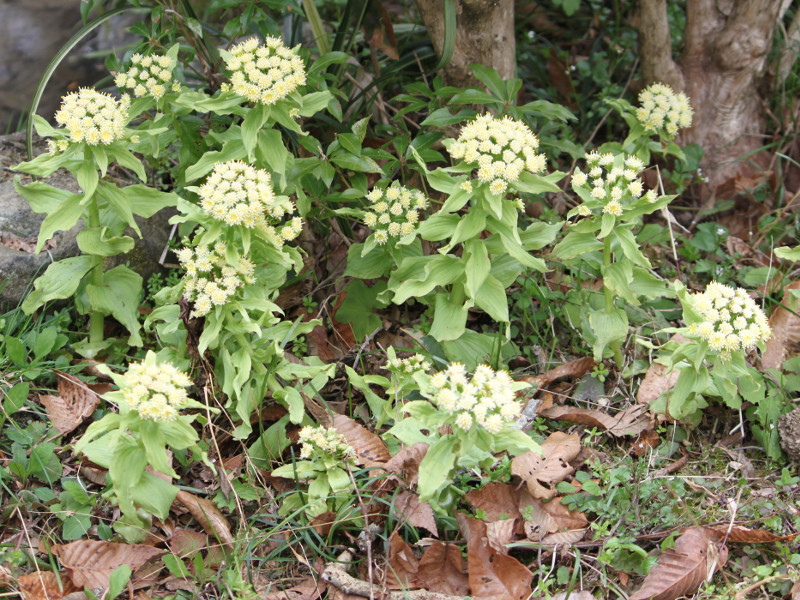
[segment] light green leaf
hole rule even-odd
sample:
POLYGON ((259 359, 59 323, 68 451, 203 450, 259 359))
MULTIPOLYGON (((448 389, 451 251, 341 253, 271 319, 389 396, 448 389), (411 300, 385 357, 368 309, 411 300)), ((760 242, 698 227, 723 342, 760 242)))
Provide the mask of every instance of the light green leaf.
POLYGON ((147 181, 146 173, 142 162, 129 150, 123 147, 119 144, 115 144, 108 147, 108 151, 111 157, 121 166, 134 172, 141 181, 147 181))
POLYGON ((344 275, 364 279, 372 279, 380 277, 388 273, 395 262, 392 257, 386 250, 386 246, 382 246, 362 257, 362 251, 364 248, 364 244, 357 243, 350 246, 347 256, 347 264, 344 275))
POLYGON ((450 243, 441 252, 447 252, 457 244, 469 239, 476 238, 486 228, 486 214, 483 210, 471 210, 464 216, 460 218, 457 225, 451 236, 450 243))
POLYGON ((427 179, 430 186, 434 189, 441 192, 449 194, 455 193, 460 190, 458 181, 448 173, 440 168, 437 169, 427 174, 427 179))
POLYGON ((124 187, 120 190, 125 196, 129 202, 132 213, 145 218, 149 218, 162 209, 176 206, 178 201, 177 194, 170 192, 163 192, 151 187, 139 184, 124 187))
POLYGON ((147 464, 147 459, 142 447, 127 434, 118 436, 109 467, 109 472, 122 513, 134 515, 135 511, 131 494, 141 479, 147 464))
MULTIPOLYGON (((178 491, 176 487, 156 476, 148 472, 144 472, 139 480, 130 491, 130 497, 136 505, 151 513, 161 519, 166 519, 169 514, 170 508, 178 491)), ((145 455, 139 451, 143 457, 145 455)))
POLYGON ((418 229, 418 233, 422 239, 430 241, 439 241, 450 237, 460 220, 459 216, 455 214, 446 214, 439 212, 427 218, 418 229))
POLYGON ((616 223, 616 217, 609 213, 603 213, 601 220, 601 225, 600 230, 597 235, 598 238, 602 239, 609 235, 609 233, 613 230, 616 223))
POLYGON ((609 265, 604 265, 601 269, 604 285, 628 302, 633 305, 638 305, 640 304, 631 286, 633 279, 632 267, 630 261, 622 260, 609 265))
POLYGON ((527 251, 538 250, 554 241, 559 231, 563 228, 563 223, 559 222, 552 224, 540 221, 532 224, 520 233, 521 246, 527 251))
POLYGON ((35 252, 39 253, 44 245, 53 235, 57 231, 67 231, 74 227, 83 214, 83 208, 81 205, 82 196, 78 194, 71 194, 69 197, 55 207, 42 222, 37 240, 35 252))
POLYGON ((467 294, 470 298, 475 298, 481 286, 486 279, 492 267, 486 247, 482 240, 469 240, 465 245, 464 255, 466 259, 465 270, 466 282, 465 287, 467 294))
POLYGON ((456 454, 452 451, 456 440, 455 436, 451 435, 438 440, 431 445, 420 464, 418 479, 418 492, 420 502, 426 502, 434 498, 438 491, 443 488, 450 478, 455 462, 456 454))
POLYGON ((438 341, 454 340, 461 336, 465 328, 468 312, 460 302, 453 302, 447 293, 438 293, 435 298, 435 308, 434 317, 430 332, 430 335, 438 341))
POLYGON ((787 246, 782 246, 784 247, 779 247, 774 250, 775 255, 783 259, 794 261, 800 260, 800 246, 792 248, 787 246))
POLYGON ((14 181, 14 187, 16 192, 26 200, 27 200, 33 211, 40 214, 50 213, 58 207, 58 205, 67 200, 73 196, 81 196, 39 181, 35 181, 26 185, 21 185, 19 176, 15 176, 14 181))
POLYGON ((405 259, 391 277, 389 281, 389 288, 395 292, 393 302, 400 304, 412 296, 420 298, 431 292, 435 287, 448 285, 463 275, 464 271, 464 264, 458 257, 447 255, 417 257, 405 259))
POLYGON ((596 337, 595 343, 593 348, 594 358, 596 362, 602 361, 604 351, 609 344, 613 342, 621 342, 625 340, 628 332, 628 319, 626 314, 623 310, 619 309, 610 313, 600 310, 590 312, 588 317, 591 328, 596 337))
POLYGON ((557 171, 544 176, 542 176, 523 171, 517 181, 511 182, 510 187, 519 191, 534 194, 539 194, 549 192, 556 193, 561 191, 556 183, 564 177, 565 173, 557 171))
POLYGON ((77 238, 77 242, 80 249, 83 253, 93 255, 103 256, 107 257, 128 252, 135 246, 134 240, 128 236, 108 236, 108 227, 97 228, 86 229, 78 233, 77 238))
POLYGON ((29 314, 50 300, 69 298, 74 294, 78 287, 82 278, 89 272, 93 265, 93 260, 91 256, 79 256, 65 259, 51 264, 43 274, 34 283, 34 291, 26 298, 21 307, 25 313, 29 314))
POLYGON ((565 260, 577 257, 586 253, 602 249, 603 245, 600 241, 598 241, 593 233, 580 233, 573 231, 569 231, 562 241, 554 247, 553 254, 565 260))
POLYGON ((474 298, 477 306, 487 312, 492 319, 498 322, 509 322, 508 301, 505 289, 492 275, 488 275, 480 288, 474 298))
POLYGON ((492 446, 493 452, 498 453, 504 451, 508 451, 511 456, 522 454, 528 451, 541 452, 541 447, 526 433, 518 429, 514 429, 510 427, 506 427, 492 437, 492 446))
POLYGON ((635 264, 646 269, 651 268, 650 262, 641 252, 633 234, 627 227, 619 227, 611 232, 612 247, 616 241, 626 258, 635 264))
POLYGON ((135 220, 132 212, 132 208, 126 194, 121 189, 110 183, 101 182, 98 191, 98 195, 107 202, 119 219, 128 224, 138 235, 141 239, 141 232, 135 220))
POLYGON ((655 299, 663 297, 673 297, 675 294, 673 289, 664 281, 658 279, 648 271, 635 265, 632 270, 633 279, 632 286, 635 291, 637 296, 649 299, 655 299))
POLYGON ((255 159, 253 153, 259 132, 269 116, 270 108, 262 103, 256 103, 247 113, 241 124, 241 130, 242 142, 248 157, 248 162, 251 162, 255 159))
POLYGON ((220 151, 215 151, 205 152, 201 158, 193 165, 186 169, 185 176, 187 182, 193 181, 209 173, 217 162, 224 162, 232 160, 240 160, 245 158, 247 154, 245 150, 244 146, 240 140, 230 140, 225 143, 220 151))
POLYGON ((135 346, 142 346, 142 340, 139 334, 138 310, 142 287, 142 277, 124 265, 120 265, 103 274, 103 286, 87 285, 86 289, 92 309, 111 315, 126 327, 131 334, 128 343, 135 346))
POLYGON ((331 154, 329 158, 331 162, 345 169, 357 172, 375 173, 379 173, 383 174, 383 170, 377 162, 366 156, 358 156, 343 149, 343 148, 331 154))
POLYGON ((284 145, 280 132, 274 129, 262 129, 258 136, 258 147, 257 151, 259 158, 263 161, 270 172, 283 176, 285 174, 287 162, 290 157, 289 153, 284 145))
MULTIPOLYGON (((305 117, 309 117, 324 109, 333 97, 331 93, 327 90, 309 93, 302 96, 302 105, 299 109, 299 115, 305 117)), ((356 128, 354 125, 354 131, 356 128)))

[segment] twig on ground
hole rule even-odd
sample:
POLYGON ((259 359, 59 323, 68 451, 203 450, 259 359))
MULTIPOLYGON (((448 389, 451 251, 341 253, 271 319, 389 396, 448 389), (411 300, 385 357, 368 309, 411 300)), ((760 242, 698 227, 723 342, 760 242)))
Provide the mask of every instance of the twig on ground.
MULTIPOLYGON (((368 582, 354 578, 346 572, 344 566, 338 563, 332 562, 327 564, 321 578, 346 594, 349 594, 369 598, 373 587, 368 582)), ((423 590, 415 590, 411 591, 386 591, 380 597, 384 600, 461 600, 463 596, 456 596, 423 590)))

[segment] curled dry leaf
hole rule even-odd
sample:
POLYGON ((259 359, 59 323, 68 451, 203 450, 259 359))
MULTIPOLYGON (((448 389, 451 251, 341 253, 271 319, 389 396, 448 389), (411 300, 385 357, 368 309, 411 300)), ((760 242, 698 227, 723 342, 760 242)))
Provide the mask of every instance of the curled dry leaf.
POLYGON ((336 521, 337 517, 337 513, 330 511, 327 511, 315 516, 310 523, 312 527, 320 536, 324 537, 328 535, 336 521))
POLYGON ((562 432, 553 432, 541 445, 542 453, 529 451, 514 458, 511 465, 512 473, 520 477, 526 484, 531 495, 537 498, 551 498, 556 495, 555 484, 563 481, 565 477, 572 473, 573 469, 568 463, 576 457, 580 450, 580 441, 577 434, 566 434, 562 432))
POLYGON ((772 337, 767 341, 765 351, 762 357, 762 367, 780 369, 782 364, 788 357, 791 344, 796 344, 800 342, 800 317, 797 317, 799 300, 790 291, 800 289, 800 281, 795 281, 784 288, 784 294, 782 302, 782 306, 778 306, 771 315, 769 319, 769 324, 772 330, 772 337))
POLYGON ((421 527, 429 531, 434 537, 438 537, 438 532, 433 511, 431 507, 428 503, 420 503, 418 496, 408 491, 402 491, 396 496, 393 506, 393 511, 399 520, 415 527, 421 527))
POLYGON ((706 527, 689 527, 677 538, 674 548, 668 549, 661 553, 657 563, 649 572, 640 589, 631 596, 629 600, 673 600, 681 596, 694 594, 704 580, 711 577, 719 564, 724 564, 725 553, 721 553, 716 542, 717 537, 714 531, 706 527))
POLYGON ((556 367, 536 376, 530 377, 522 377, 519 381, 524 381, 539 389, 545 388, 554 381, 564 377, 579 378, 594 367, 595 363, 591 357, 583 357, 556 367))
POLYGON ((66 595, 81 589, 75 586, 70 578, 64 571, 60 572, 59 575, 50 571, 40 571, 23 575, 18 578, 17 584, 22 600, 59 600, 66 595), (61 589, 59 586, 59 576, 61 581, 61 589))
POLYGON ((582 424, 592 427, 597 427, 607 431, 615 436, 637 435, 652 426, 645 409, 642 405, 636 405, 612 415, 596 410, 567 406, 555 406, 537 411, 539 415, 548 418, 582 424))
POLYGON ((518 490, 513 485, 494 482, 490 482, 479 490, 472 490, 466 494, 467 501, 477 510, 483 511, 485 515, 484 520, 488 522, 506 519, 522 519, 518 508, 520 500, 518 490))
POLYGON ((467 554, 469 585, 472 597, 476 600, 522 600, 530 597, 533 574, 515 558, 496 551, 489 545, 486 522, 468 517, 462 513, 457 513, 457 520, 460 528, 468 541, 467 554))
POLYGON ((567 598, 570 600, 596 600, 594 595, 588 591, 585 590, 581 591, 561 592, 552 596, 550 600, 567 600, 567 598))
POLYGON ((198 552, 206 548, 208 540, 207 535, 203 533, 179 528, 176 528, 169 539, 168 544, 170 551, 174 554, 182 558, 190 558, 198 552))
POLYGON ((464 571, 462 554, 460 548, 453 544, 446 544, 436 541, 425 552, 419 562, 417 575, 420 582, 430 591, 459 597, 463 597, 469 593, 468 577, 464 571))
POLYGON ((539 543, 543 546, 556 546, 569 547, 583 540, 588 529, 588 528, 553 533, 543 537, 539 543))
POLYGON ((428 449, 428 445, 424 443, 418 442, 411 446, 404 446, 382 467, 387 471, 398 475, 403 478, 409 486, 416 485, 418 477, 419 466, 428 449))
POLYGON ((333 428, 345 437, 347 442, 356 452, 356 460, 367 467, 383 467, 385 463, 391 459, 391 454, 381 438, 369 431, 354 420, 344 415, 336 414, 333 420, 333 428))
POLYGON ((772 543, 782 541, 792 541, 797 537, 798 533, 783 536, 779 536, 765 530, 757 529, 752 529, 738 525, 733 525, 728 533, 729 526, 725 525, 721 525, 708 528, 713 531, 717 541, 721 541, 725 538, 727 542, 740 543, 772 543))
POLYGON ((487 542, 492 549, 499 554, 508 554, 507 544, 511 543, 514 537, 516 519, 505 519, 486 523, 486 528, 487 542))
POLYGON ((90 416, 100 401, 100 396, 84 382, 73 375, 56 370, 59 396, 47 395, 40 395, 39 398, 55 428, 62 434, 69 433, 79 426, 86 418, 90 416))
POLYGON ((94 589, 107 587, 112 571, 123 564, 129 565, 132 571, 135 571, 151 558, 161 555, 164 551, 147 545, 115 543, 103 541, 80 540, 64 545, 53 545, 52 550, 59 558, 62 565, 68 572, 74 584, 80 588, 87 587, 94 589))
POLYGON ((201 498, 183 490, 179 490, 176 496, 176 500, 185 506, 212 540, 216 540, 224 546, 229 549, 233 547, 234 540, 230 530, 230 525, 228 521, 212 501, 205 498, 201 498))
POLYGON ((399 534, 395 531, 390 539, 389 558, 386 575, 386 587, 389 589, 401 589, 405 590, 419 588, 421 586, 417 576, 419 565, 419 561, 413 552, 413 550, 402 538, 399 534))

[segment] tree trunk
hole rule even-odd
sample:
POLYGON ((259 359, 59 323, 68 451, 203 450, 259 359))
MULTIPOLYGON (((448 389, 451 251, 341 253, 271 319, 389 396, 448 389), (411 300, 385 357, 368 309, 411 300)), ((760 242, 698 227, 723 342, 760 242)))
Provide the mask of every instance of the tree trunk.
MULTIPOLYGON (((472 75, 469 65, 477 63, 496 69, 503 79, 513 78, 516 74, 514 24, 514 0, 456 0, 457 24, 455 48, 451 60, 444 68, 444 78, 447 84, 459 87, 478 85, 478 81, 472 75)), ((444 43, 444 17, 442 7, 442 0, 416 0, 421 17, 427 29, 437 55, 441 56, 444 43)))
POLYGON ((736 175, 751 170, 745 161, 737 160, 764 145, 763 133, 765 124, 763 102, 758 93, 773 35, 784 0, 692 0, 687 3, 686 42, 684 52, 677 64, 672 60, 665 0, 639 0, 640 18, 640 54, 646 83, 662 81, 685 91, 691 99, 695 113, 692 128, 682 134, 682 142, 702 145, 705 151, 703 163, 712 190, 736 175))

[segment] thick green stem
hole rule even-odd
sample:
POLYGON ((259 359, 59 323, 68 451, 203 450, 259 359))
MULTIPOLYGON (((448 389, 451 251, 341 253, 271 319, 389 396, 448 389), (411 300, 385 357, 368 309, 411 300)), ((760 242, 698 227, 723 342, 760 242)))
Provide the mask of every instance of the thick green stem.
MULTIPOLYGON (((103 341, 104 333, 104 314, 94 308, 90 309, 89 340, 90 344, 98 344, 103 341)), ((93 265, 91 271, 91 284, 99 287, 103 285, 103 257, 98 255, 92 255, 92 261, 93 265)), ((100 218, 96 198, 92 197, 89 202, 88 213, 89 228, 94 229, 100 227, 100 218)))
MULTIPOLYGON (((604 292, 606 313, 611 314, 615 312, 614 304, 614 300, 611 289, 604 282, 603 288, 604 292)), ((607 235, 604 240, 603 261, 605 267, 611 266, 612 262, 611 238, 607 235)), ((615 362, 618 368, 621 368, 623 360, 619 341, 613 341, 608 344, 614 355, 615 362)))

